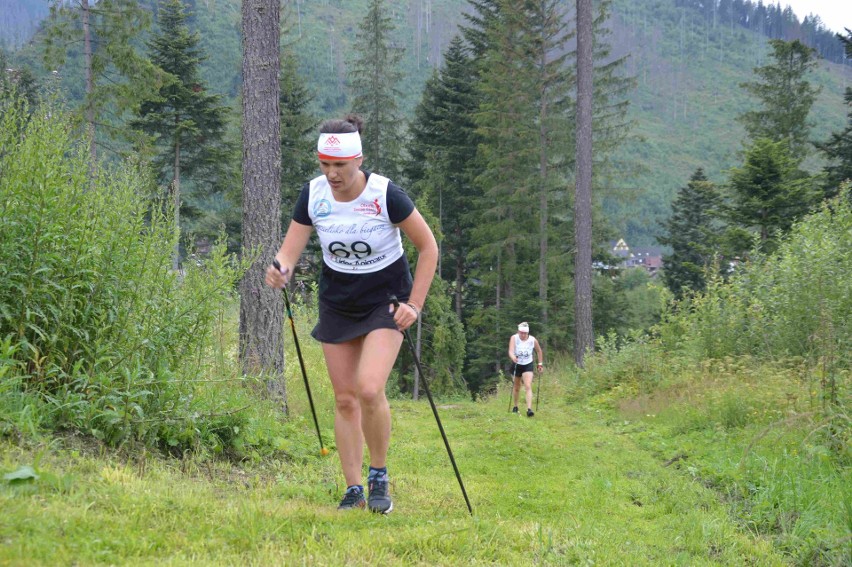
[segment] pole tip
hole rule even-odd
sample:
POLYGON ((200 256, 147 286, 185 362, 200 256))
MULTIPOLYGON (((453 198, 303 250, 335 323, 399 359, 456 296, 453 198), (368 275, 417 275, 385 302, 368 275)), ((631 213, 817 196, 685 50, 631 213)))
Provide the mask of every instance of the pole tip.
POLYGON ((329 454, 329 450, 327 448, 323 447, 322 447, 320 452, 322 456, 326 456, 329 454))

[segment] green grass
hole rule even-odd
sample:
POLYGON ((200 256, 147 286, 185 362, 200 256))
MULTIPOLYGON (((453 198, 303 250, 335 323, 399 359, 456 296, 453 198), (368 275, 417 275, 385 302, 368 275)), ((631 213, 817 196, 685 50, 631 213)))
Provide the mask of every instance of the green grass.
MULTIPOLYGON (((336 454, 321 459, 317 454, 242 464, 205 460, 168 460, 138 452, 109 453, 97 446, 70 439, 12 444, 8 439, 0 443, 0 469, 5 474, 32 463, 41 476, 30 483, 3 484, 0 493, 0 565, 115 564, 150 565, 371 565, 512 565, 529 564, 552 565, 780 565, 786 562, 765 537, 756 536, 739 526, 718 494, 693 477, 665 464, 662 456, 641 447, 625 433, 616 412, 583 402, 564 404, 572 380, 567 375, 547 377, 539 411, 533 419, 509 414, 505 388, 488 401, 439 404, 441 416, 474 509, 474 517, 469 517, 428 403, 393 400, 394 430, 389 460, 395 509, 387 518, 364 512, 339 513, 334 509, 343 487, 336 454)), ((291 403, 299 433, 298 446, 317 445, 298 376, 290 376, 291 403)), ((321 412, 322 433, 330 440, 331 407, 321 371, 310 377, 321 412)))

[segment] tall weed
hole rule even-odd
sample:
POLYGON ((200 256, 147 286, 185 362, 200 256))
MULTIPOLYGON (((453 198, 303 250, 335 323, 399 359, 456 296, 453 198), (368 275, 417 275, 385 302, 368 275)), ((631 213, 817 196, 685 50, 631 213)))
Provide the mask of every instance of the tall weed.
POLYGON ((171 270, 171 256, 180 233, 152 195, 155 187, 145 171, 128 162, 116 168, 97 167, 91 172, 86 153, 71 137, 69 124, 62 112, 44 107, 27 121, 21 109, 7 109, 0 124, 0 138, 7 142, 0 160, 0 222, 4 228, 0 242, 0 334, 16 347, 8 354, 18 381, 17 394, 38 394, 54 427, 76 428, 116 445, 133 439, 181 452, 201 445, 227 442, 244 418, 217 402, 221 396, 206 395, 202 361, 210 347, 212 330, 223 308, 233 296, 234 285, 244 269, 227 257, 224 244, 216 245, 208 258, 189 263, 182 274, 171 270))

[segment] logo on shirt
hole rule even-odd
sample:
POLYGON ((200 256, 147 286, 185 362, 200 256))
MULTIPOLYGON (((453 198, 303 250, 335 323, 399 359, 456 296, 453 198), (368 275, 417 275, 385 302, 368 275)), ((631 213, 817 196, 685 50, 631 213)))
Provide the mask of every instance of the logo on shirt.
POLYGON ((381 213, 382 209, 378 199, 376 199, 371 203, 362 203, 354 208, 354 212, 359 213, 363 215, 370 216, 377 216, 381 213))
POLYGON ((331 203, 326 199, 321 199, 315 203, 313 210, 314 216, 320 218, 325 217, 331 214, 331 203))

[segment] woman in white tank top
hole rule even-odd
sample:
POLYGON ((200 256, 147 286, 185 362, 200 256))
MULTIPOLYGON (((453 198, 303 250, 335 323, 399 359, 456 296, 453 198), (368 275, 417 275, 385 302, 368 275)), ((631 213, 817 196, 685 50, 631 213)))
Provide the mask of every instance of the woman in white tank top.
POLYGON ((533 351, 538 357, 538 373, 543 372, 543 357, 542 350, 536 338, 529 334, 529 326, 527 322, 523 322, 518 325, 518 333, 513 335, 509 341, 508 354, 513 363, 513 397, 514 405, 512 412, 518 413, 518 401, 520 386, 522 382, 525 388, 527 409, 526 416, 533 417, 532 402, 533 396, 532 392, 533 368, 533 351))

